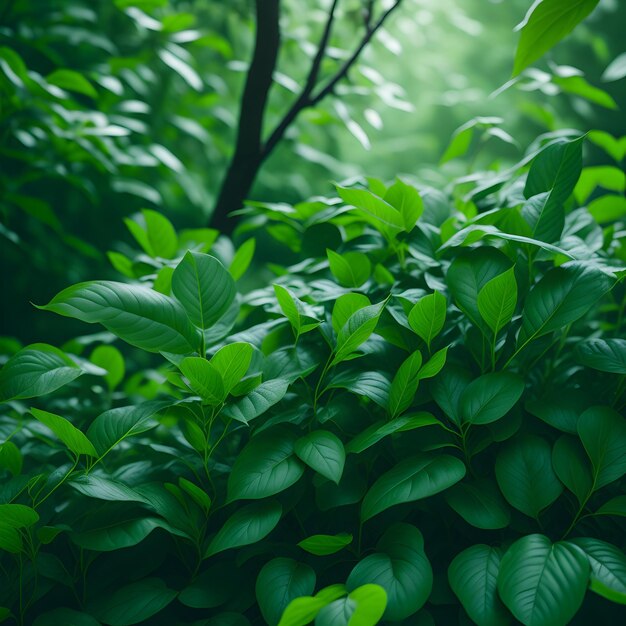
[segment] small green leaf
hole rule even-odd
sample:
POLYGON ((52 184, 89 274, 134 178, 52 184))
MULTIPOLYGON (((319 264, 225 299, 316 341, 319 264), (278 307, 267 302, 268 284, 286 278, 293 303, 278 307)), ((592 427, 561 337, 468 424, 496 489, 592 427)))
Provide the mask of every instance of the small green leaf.
POLYGON ((341 478, 345 461, 345 453, 343 445, 336 435, 328 431, 322 430, 316 430, 302 437, 295 442, 294 450, 298 457, 310 467, 323 476, 338 484, 341 478))
POLYGON ((409 323, 414 332, 425 341, 429 350, 432 341, 441 331, 444 325, 446 317, 447 304, 446 297, 435 291, 434 293, 422 298, 414 305, 409 313, 408 318, 409 323))
POLYGON ((453 510, 472 526, 483 529, 490 530, 500 529, 508 526, 511 517, 510 512, 497 487, 493 482, 487 479, 482 479, 477 481, 459 483, 444 493, 446 500, 453 510))
POLYGON ((375 329, 386 302, 386 301, 360 309, 351 315, 338 334, 336 352, 331 365, 334 365, 345 360, 352 355, 357 348, 368 339, 375 329))
POLYGON ((174 295, 182 304, 191 322, 201 329, 207 329, 211 327, 226 314, 236 295, 235 283, 232 277, 220 262, 215 258, 206 254, 187 252, 176 268, 172 277, 172 290, 174 295))
POLYGON ((227 405, 222 412, 224 416, 234 419, 245 424, 263 414, 270 408, 279 402, 285 395, 289 386, 289 381, 285 379, 273 379, 262 383, 244 396, 227 405))
POLYGON ((487 424, 495 421, 505 416, 515 405, 519 400, 524 390, 524 381, 518 375, 507 372, 496 372, 483 375, 473 381, 465 388, 460 397, 459 404, 460 415, 463 422, 468 422, 472 424, 487 424))
POLYGON ((251 344, 242 342, 235 342, 222 347, 213 356, 210 360, 210 363, 219 374, 222 380, 223 386, 223 400, 240 381, 245 375, 248 370, 253 354, 254 350, 251 344))
POLYGON ((183 359, 179 365, 180 370, 187 379, 192 390, 201 397, 204 402, 212 406, 217 406, 222 402, 226 395, 222 378, 218 370, 212 363, 201 357, 187 357, 183 359))
POLYGON ((321 534, 317 535, 313 535, 297 543, 297 545, 309 553, 319 556, 324 556, 334 554, 349 545, 353 539, 353 535, 346 533, 341 533, 336 535, 327 535, 321 534))
POLYGON ((592 478, 588 460, 580 443, 576 438, 563 434, 555 443, 552 452, 552 464, 555 472, 560 481, 575 495, 581 505, 585 503, 591 491, 592 485, 592 478))
POLYGON ((332 312, 332 325, 334 330, 338 334, 351 316, 351 315, 364 308, 370 306, 370 301, 366 295, 355 293, 348 293, 340 296, 335 302, 332 312))
POLYGON ((282 515, 282 508, 280 504, 274 501, 265 501, 245 506, 236 511, 225 523, 212 540, 209 545, 204 557, 207 558, 225 550, 255 543, 266 537, 277 525, 282 515))
POLYGON ((387 594, 381 586, 373 584, 367 584, 354 590, 345 598, 338 599, 325 606, 320 610, 315 619, 315 626, 375 626, 381 618, 385 610, 387 599, 387 594))
POLYGON ((57 69, 46 77, 48 84, 56 86, 69 91, 82 94, 97 100, 98 94, 90 82, 80 73, 69 69, 57 69))
POLYGON ((254 254, 256 245, 256 241, 254 238, 250 238, 243 243, 237 250, 229 268, 229 272, 235 281, 239 280, 244 274, 252 261, 254 254))
POLYGON ((514 314, 517 302, 517 284, 515 278, 514 267, 488 281, 479 292, 477 302, 479 311, 482 318, 493 332, 496 336, 500 330, 510 322, 514 314))
POLYGON ((584 365, 600 371, 621 374, 626 374, 626 340, 617 338, 610 338, 604 339, 596 338, 577 343, 575 347, 575 353, 578 361, 584 365))
POLYGON ((39 515, 33 508, 20 504, 0 504, 0 522, 5 525, 15 528, 27 528, 33 525, 39 521, 39 515))
POLYGON ((411 232, 424 210, 424 205, 418 190, 399 179, 396 179, 395 183, 386 191, 383 197, 383 200, 399 211, 402 217, 405 232, 411 232))
POLYGON ((96 365, 104 369, 108 373, 104 376, 110 390, 114 390, 124 378, 125 370, 125 365, 124 358, 116 347, 105 345, 100 345, 90 354, 90 361, 96 365))
POLYGON ((77 455, 83 454, 94 457, 98 456, 93 444, 84 434, 70 423, 67 419, 52 413, 31 407, 31 412, 35 418, 46 426, 73 452, 77 455))
POLYGON ((420 352, 416 351, 407 358, 401 365, 393 379, 391 386, 389 398, 389 413, 392 419, 404 412, 412 403, 419 384, 419 378, 418 374, 422 363, 422 356, 420 352))
POLYGON ((371 263, 365 254, 358 252, 348 252, 343 254, 339 254, 327 248, 327 255, 329 262, 331 271, 341 286, 357 288, 363 285, 369 279, 372 270, 371 263))

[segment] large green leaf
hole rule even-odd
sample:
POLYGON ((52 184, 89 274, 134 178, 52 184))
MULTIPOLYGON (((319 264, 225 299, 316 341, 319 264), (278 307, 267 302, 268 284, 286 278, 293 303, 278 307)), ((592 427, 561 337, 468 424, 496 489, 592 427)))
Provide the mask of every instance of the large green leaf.
POLYGON ((0 370, 0 401, 4 401, 36 397, 50 393, 72 381, 84 373, 82 369, 62 351, 48 344, 36 343, 25 347, 10 358, 0 370))
POLYGON ((464 391, 472 381, 473 377, 469 371, 455 365, 448 365, 443 369, 441 373, 432 383, 430 387, 433 398, 448 419, 460 426, 461 422, 460 406, 460 399, 464 391))
POLYGON ((94 446, 87 436, 74 426, 67 419, 52 413, 38 409, 32 407, 31 412, 35 418, 49 428, 67 447, 71 451, 78 455, 82 454, 94 457, 98 456, 94 446))
POLYGON ((205 554, 206 558, 228 549, 253 544, 264 538, 277 526, 282 514, 282 506, 276 501, 265 501, 245 506, 236 511, 225 523, 211 541, 205 554))
POLYGON ((598 338, 591 339, 578 343, 575 348, 576 357, 579 362, 588 367, 605 372, 622 374, 626 374, 626 339, 612 338, 603 339, 598 338))
POLYGON ((392 419, 404 412, 412 403, 419 384, 419 373, 422 363, 422 354, 418 351, 414 351, 401 365, 394 377, 391 386, 389 396, 389 413, 392 419))
POLYGON ((0 521, 4 524, 13 528, 27 528, 33 525, 39 521, 39 514, 32 508, 23 504, 9 503, 4 504, 0 504, 0 521))
POLYGON ((466 472, 465 466, 458 458, 443 454, 436 456, 426 454, 403 460, 392 469, 382 475, 370 488, 363 501, 361 511, 361 519, 365 521, 394 505, 406 503, 429 497, 450 487, 462 479, 466 472))
POLYGON ((298 439, 294 445, 294 451, 301 460, 321 475, 338 484, 342 476, 345 460, 345 451, 341 440, 331 432, 324 430, 315 430, 298 439))
POLYGON ((241 342, 235 342, 224 346, 216 352, 210 360, 210 364, 215 368, 221 377, 223 385, 224 394, 222 400, 226 397, 240 380, 244 377, 250 365, 254 351, 252 344, 241 342))
POLYGON ((433 573, 429 562, 425 554, 423 538, 419 530, 413 526, 403 523, 390 526, 377 543, 377 552, 366 557, 355 566, 349 576, 346 583, 348 591, 371 582, 381 586, 387 592, 387 605, 383 618, 390 621, 401 621, 414 614, 424 605, 430 594, 433 582, 433 573))
POLYGON ((515 542, 507 551, 500 564, 498 579, 498 591, 502 600, 516 618, 526 626, 565 626, 577 612, 582 603, 588 583, 590 569, 588 561, 582 551, 566 542, 552 543, 546 536, 535 534, 523 537, 515 542))
POLYGON ((105 456, 109 451, 128 437, 153 428, 157 424, 149 421, 152 416, 171 405, 172 401, 150 401, 139 404, 121 407, 108 410, 98 416, 92 423, 87 431, 87 436, 95 447, 100 457, 105 456))
POLYGON ((531 517, 537 518, 540 512, 555 501, 562 492, 562 486, 553 470, 551 449, 549 443, 545 439, 532 435, 524 435, 508 443, 499 453, 496 460, 495 470, 498 484, 507 501, 514 507, 531 517))
POLYGON ((531 7, 523 21, 518 27, 522 31, 516 54, 513 74, 516 75, 540 58, 556 44, 573 30, 598 4, 599 0, 536 0, 531 7))
POLYGON ((304 464, 295 456, 294 445, 298 437, 292 429, 278 427, 263 432, 253 438, 239 454, 228 479, 228 501, 239 499, 260 499, 279 493, 297 482, 304 472, 304 464))
POLYGON ((321 609, 315 619, 315 626, 376 626, 384 613, 387 599, 385 591, 381 586, 373 584, 367 584, 352 591, 347 597, 335 600, 321 609))
POLYGON ((459 599, 465 610, 472 620, 479 626, 504 626, 510 623, 510 617, 497 594, 497 581, 502 553, 500 549, 481 544, 477 544, 466 549, 455 557, 448 568, 448 578, 450 586, 459 599))
POLYGON ((172 602, 178 593, 167 587, 163 581, 157 578, 146 578, 138 582, 132 583, 113 592, 102 595, 90 611, 101 621, 111 626, 130 626, 144 621, 158 613, 172 602))
POLYGON ((357 288, 362 286, 369 278, 371 274, 371 263, 368 257, 364 253, 351 251, 341 254, 327 248, 327 255, 329 262, 331 272, 342 286, 346 287, 357 288))
POLYGON ((483 375, 473 381, 465 388, 460 397, 459 404, 460 417, 462 421, 474 424, 487 424, 495 421, 505 416, 519 400, 524 390, 524 381, 517 375, 507 372, 496 372, 483 375))
POLYGON ((518 345, 522 346, 535 339, 576 321, 584 315, 611 289, 613 282, 609 276, 596 267, 580 262, 572 261, 551 270, 532 288, 526 300, 523 312, 522 325, 518 338, 518 345))
POLYGON ((587 409, 580 417, 578 423, 578 433, 593 466, 593 488, 596 490, 622 477, 626 472, 626 421, 624 417, 609 407, 597 406, 587 409))
POLYGON ((626 556, 622 550, 607 542, 594 538, 582 537, 572 539, 571 542, 583 549, 588 558, 591 567, 590 586, 591 590, 613 602, 626 605, 626 556))
POLYGON ((256 597, 263 617, 269 626, 275 626, 279 622, 280 618, 288 604, 296 597, 311 595, 314 591, 316 579, 315 571, 308 565, 301 563, 289 558, 276 558, 267 562, 260 571, 256 581, 256 597))
POLYGON ((179 354, 190 353, 197 348, 199 340, 197 331, 193 328, 181 306, 174 300, 144 286, 129 285, 111 281, 92 281, 77 284, 62 291, 46 305, 40 308, 90 323, 99 323, 125 341, 135 346, 151 352, 169 352, 179 354))
POLYGON ((401 213, 389 203, 371 192, 366 190, 337 187, 337 190, 342 200, 348 204, 357 208, 361 215, 377 227, 393 233, 399 232, 404 229, 404 221, 401 213))
POLYGON ((449 290, 460 309, 464 311, 473 322, 480 327, 485 327, 478 306, 478 295, 488 282, 508 270, 512 266, 512 262, 500 251, 491 247, 482 247, 468 251, 464 251, 455 258, 448 269, 446 280, 449 290))
POLYGON ((190 320, 198 327, 202 329, 207 329, 214 325, 228 310, 236 295, 235 283, 231 275, 217 259, 209 255, 189 251, 175 269, 172 278, 172 291, 174 295, 182 304, 190 320))

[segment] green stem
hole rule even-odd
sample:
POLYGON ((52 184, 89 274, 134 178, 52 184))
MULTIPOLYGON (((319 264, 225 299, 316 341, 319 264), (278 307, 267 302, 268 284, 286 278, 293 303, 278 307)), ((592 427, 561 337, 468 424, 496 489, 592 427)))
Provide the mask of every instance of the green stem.
POLYGON ((325 377, 331 366, 331 364, 334 354, 335 353, 331 352, 325 364, 319 379, 316 386, 314 393, 313 410, 313 414, 316 415, 317 411, 317 404, 320 397, 324 392, 325 390, 320 391, 321 385, 325 377))

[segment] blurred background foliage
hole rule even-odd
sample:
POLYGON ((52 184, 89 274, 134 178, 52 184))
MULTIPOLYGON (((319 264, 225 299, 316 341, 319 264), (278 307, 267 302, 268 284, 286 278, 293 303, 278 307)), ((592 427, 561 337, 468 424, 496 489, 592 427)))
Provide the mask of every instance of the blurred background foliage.
MULTIPOLYGON (((67 284, 110 273, 107 250, 124 251, 128 241, 122 219, 146 207, 164 212, 177 227, 195 228, 209 225, 212 207, 234 145, 240 97, 254 40, 253 2, 247 0, 4 0, 0 5, 0 254, 3 285, 2 335, 18 336, 23 342, 68 338, 68 322, 37 315, 28 300, 43 302, 67 284)), ((618 137, 622 134, 626 86, 618 67, 607 73, 606 68, 624 51, 623 26, 626 21, 626 2, 604 0, 588 20, 534 68, 510 82, 516 36, 512 30, 529 8, 529 0, 406 0, 368 47, 335 95, 302 114, 262 168, 250 197, 259 201, 294 202, 331 191, 331 182, 362 175, 388 179, 403 173, 443 188, 448 180, 481 167, 499 168, 518 160, 538 133, 568 128, 605 131, 618 137), (466 131, 449 147, 455 129, 469 122, 466 131)), ((283 40, 266 122, 269 128, 281 118, 303 83, 326 17, 329 0, 282 0, 283 40)), ((329 76, 354 47, 362 22, 363 0, 343 0, 322 71, 329 76)), ((587 164, 603 164, 608 159, 589 142, 587 164)))

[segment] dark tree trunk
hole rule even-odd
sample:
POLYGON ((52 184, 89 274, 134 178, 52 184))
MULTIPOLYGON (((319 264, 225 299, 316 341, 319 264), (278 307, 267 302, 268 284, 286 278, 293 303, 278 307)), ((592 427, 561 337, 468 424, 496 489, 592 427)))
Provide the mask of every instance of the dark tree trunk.
POLYGON ((211 225, 226 234, 231 234, 235 225, 235 220, 228 217, 228 213, 241 208, 243 202, 248 196, 262 161, 263 147, 262 143, 263 121, 273 74, 276 64, 280 43, 279 17, 280 11, 280 0, 256 0, 256 31, 255 46, 242 97, 235 150, 219 193, 211 220, 211 225))

